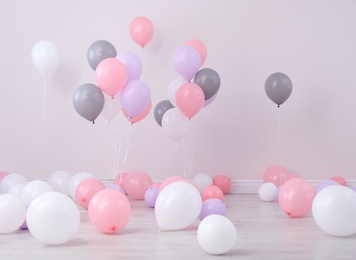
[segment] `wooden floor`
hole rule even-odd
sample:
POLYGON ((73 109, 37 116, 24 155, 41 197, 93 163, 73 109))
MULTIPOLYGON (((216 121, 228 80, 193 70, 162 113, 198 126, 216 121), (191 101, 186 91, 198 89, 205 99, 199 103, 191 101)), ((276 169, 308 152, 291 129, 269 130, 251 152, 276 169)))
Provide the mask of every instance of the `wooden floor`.
POLYGON ((28 231, 18 231, 14 233, 0 235, 0 259, 22 259, 26 260, 33 259, 260 259, 271 259, 275 260, 286 259, 356 259, 356 236, 346 237, 333 237, 320 230, 310 214, 303 218, 290 218, 283 213, 276 202, 264 202, 260 200, 257 194, 229 194, 224 198, 228 213, 227 217, 235 224, 238 236, 236 245, 230 252, 220 256, 210 255, 199 246, 196 233, 199 221, 184 230, 159 232, 154 215, 154 209, 147 207, 144 201, 131 200, 132 211, 129 223, 119 233, 112 235, 106 235, 99 232, 90 222, 86 211, 81 211, 81 223, 79 231, 74 238, 65 244, 57 246, 51 246, 43 244, 35 239, 28 231))

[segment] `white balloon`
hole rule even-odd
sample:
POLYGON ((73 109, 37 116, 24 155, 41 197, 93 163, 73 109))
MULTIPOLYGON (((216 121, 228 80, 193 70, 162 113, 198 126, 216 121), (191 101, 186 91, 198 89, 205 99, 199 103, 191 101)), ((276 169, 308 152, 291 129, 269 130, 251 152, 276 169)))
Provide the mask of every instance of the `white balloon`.
POLYGON ((24 202, 16 195, 10 194, 2 194, 0 197, 0 233, 10 233, 20 228, 23 223, 24 223, 26 215, 26 206, 24 202))
POLYGON ((59 170, 54 172, 49 176, 48 181, 48 183, 52 186, 54 190, 60 192, 64 194, 69 195, 69 184, 70 180, 72 177, 72 175, 66 171, 62 170, 59 170))
POLYGON ((157 223, 160 229, 165 230, 179 230, 189 226, 197 219, 200 213, 202 206, 202 199, 200 194, 196 187, 186 182, 181 182, 177 181, 168 185, 162 190, 160 192, 156 200, 155 207, 155 215, 157 223))
POLYGON ((270 182, 266 182, 261 185, 259 189, 259 196, 261 200, 271 202, 269 201, 274 201, 276 196, 276 192, 277 188, 275 184, 270 182))
POLYGON ((173 80, 168 87, 167 93, 168 97, 169 100, 174 107, 176 107, 176 94, 179 88, 179 87, 188 82, 188 81, 182 78, 178 78, 174 80, 173 80))
POLYGON ((351 189, 347 187, 340 185, 333 185, 325 188, 318 192, 313 200, 312 209, 313 218, 317 224, 322 230, 331 235, 338 236, 347 236, 352 235, 356 233, 356 193, 351 189))
POLYGON ((236 229, 233 223, 229 219, 224 216, 216 214, 212 214, 204 218, 199 225, 197 232, 197 237, 199 245, 209 254, 223 254, 231 250, 234 246, 236 242, 237 238, 237 234, 236 229))
POLYGON ((205 173, 200 173, 196 175, 195 175, 192 180, 196 185, 201 193, 208 187, 213 184, 213 180, 212 180, 211 176, 205 173))
POLYGON ((21 183, 17 183, 19 184, 16 184, 12 186, 8 189, 7 193, 10 194, 16 195, 20 197, 21 192, 23 188, 25 185, 21 183))
POLYGON ((120 98, 120 93, 119 91, 113 98, 110 96, 104 93, 105 102, 104 105, 103 109, 100 115, 101 115, 107 119, 109 121, 110 121, 116 117, 120 112, 122 108, 120 98))
POLYGON ((59 60, 59 51, 57 46, 52 42, 50 41, 45 40, 37 42, 34 46, 33 46, 31 54, 33 64, 34 64, 41 74, 45 75, 53 70, 57 67, 59 60))
POLYGON ((25 184, 27 183, 27 179, 22 175, 16 173, 12 173, 7 175, 2 179, 0 189, 2 193, 7 193, 9 189, 13 186, 17 184, 25 184))
POLYGON ((77 173, 70 179, 69 184, 69 189, 70 197, 75 201, 76 201, 75 197, 75 193, 76 189, 80 182, 88 178, 95 178, 93 174, 86 172, 81 172, 77 173))
POLYGON ((44 181, 40 180, 33 180, 35 181, 30 181, 24 185, 24 186, 21 191, 20 196, 20 198, 27 204, 25 205, 30 205, 30 204, 35 198, 44 193, 47 192, 53 191, 53 189, 51 185, 44 181))
POLYGON ((188 118, 177 108, 172 108, 167 111, 164 114, 162 118, 162 128, 165 133, 174 141, 178 143, 179 142, 190 132, 190 122, 188 118))
POLYGON ((33 201, 28 208, 26 218, 28 228, 32 235, 38 240, 46 244, 55 245, 63 244, 71 239, 78 231, 80 223, 80 215, 79 210, 75 203, 67 196, 65 194, 53 191, 42 194, 33 201))

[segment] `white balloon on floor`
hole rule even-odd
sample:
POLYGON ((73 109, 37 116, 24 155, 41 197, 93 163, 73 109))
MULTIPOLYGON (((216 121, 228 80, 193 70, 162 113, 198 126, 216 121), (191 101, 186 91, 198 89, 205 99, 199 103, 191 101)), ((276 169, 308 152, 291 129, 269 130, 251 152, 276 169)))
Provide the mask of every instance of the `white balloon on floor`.
POLYGON ((10 194, 2 194, 0 197, 0 233, 9 233, 13 232, 19 228, 24 223, 26 215, 26 206, 24 202, 16 195, 10 194))

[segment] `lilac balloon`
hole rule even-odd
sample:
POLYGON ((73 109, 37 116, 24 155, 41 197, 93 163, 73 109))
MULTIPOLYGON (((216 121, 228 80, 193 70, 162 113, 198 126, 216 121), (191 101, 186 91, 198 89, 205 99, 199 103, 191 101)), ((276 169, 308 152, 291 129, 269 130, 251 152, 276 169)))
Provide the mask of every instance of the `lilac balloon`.
POLYGON ((120 60, 125 66, 127 70, 127 82, 131 81, 132 80, 138 79, 141 77, 142 71, 142 63, 139 57, 135 54, 131 52, 122 52, 124 53, 119 53, 116 57, 116 59, 120 60))
POLYGON ((125 195, 125 191, 124 190, 121 186, 113 184, 109 185, 105 188, 109 189, 113 189, 118 191, 125 195))
POLYGON ((144 199, 146 203, 149 207, 154 208, 155 206, 156 200, 159 193, 159 188, 157 187, 151 187, 145 191, 144 199))
POLYGON ((186 80, 191 80, 195 75, 198 71, 200 67, 200 56, 196 49, 194 47, 188 46, 180 46, 175 52, 173 56, 173 65, 175 70, 180 76, 186 80))
POLYGON ((322 181, 317 185, 316 190, 317 193, 326 187, 333 185, 340 185, 339 183, 333 180, 326 180, 322 181))
POLYGON ((208 106, 209 105, 214 102, 217 96, 217 94, 215 94, 215 95, 211 97, 211 98, 204 101, 204 107, 208 106))
POLYGON ((278 201, 278 198, 280 190, 282 186, 281 184, 280 186, 278 186, 275 192, 275 200, 278 201))
POLYGON ((125 112, 132 118, 144 111, 148 106, 151 100, 151 95, 150 90, 146 84, 140 80, 131 80, 121 91, 120 98, 122 107, 125 112))
POLYGON ((226 205, 220 200, 215 198, 211 198, 204 201, 203 200, 202 206, 201 213, 200 211, 199 219, 202 220, 206 217, 213 214, 217 214, 219 215, 226 216, 226 205))
POLYGON ((28 230, 28 228, 26 220, 24 222, 20 227, 21 230, 28 230))

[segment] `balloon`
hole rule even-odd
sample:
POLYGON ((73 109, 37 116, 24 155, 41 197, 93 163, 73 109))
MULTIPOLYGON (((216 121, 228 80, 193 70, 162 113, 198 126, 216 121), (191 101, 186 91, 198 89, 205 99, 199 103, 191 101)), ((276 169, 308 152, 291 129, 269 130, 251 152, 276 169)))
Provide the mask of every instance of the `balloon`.
POLYGON ((155 209, 155 214, 156 220, 158 225, 161 230, 178 230, 183 229, 187 227, 193 223, 198 217, 200 213, 202 205, 202 201, 201 196, 198 190, 192 185, 188 183, 184 182, 175 182, 168 185, 163 189, 160 192, 156 200, 155 209))
POLYGON ((216 214, 213 214, 203 219, 198 228, 197 233, 197 237, 199 245, 208 253, 216 255, 223 254, 230 251, 236 243, 237 238, 237 234, 236 229, 234 225, 229 219, 224 216, 216 214))
POLYGON ((17 184, 23 184, 23 185, 27 183, 27 179, 22 175, 14 173, 10 174, 9 174, 4 177, 3 178, 0 184, 0 190, 3 194, 7 193, 9 189, 13 186, 17 184))
POLYGON ((162 118, 165 113, 166 112, 170 109, 174 107, 173 106, 169 100, 161 100, 156 106, 154 110, 154 115, 155 121, 156 121, 158 125, 162 127, 162 118))
POLYGON ((6 172, 2 171, 4 172, 0 172, 0 184, 2 180, 2 179, 10 173, 6 172))
POLYGON ((26 183, 22 189, 20 195, 21 199, 24 201, 26 205, 30 205, 32 201, 40 195, 44 193, 53 191, 53 189, 51 185, 44 181, 40 180, 34 180, 26 183))
POLYGON ((96 70, 99 63, 105 59, 110 58, 115 58, 117 54, 117 52, 115 48, 110 42, 103 40, 98 40, 91 44, 87 52, 87 59, 89 64, 94 71, 96 70))
POLYGON ((227 209, 225 204, 220 200, 215 198, 211 198, 204 201, 203 200, 202 206, 201 213, 200 211, 199 219, 202 220, 206 217, 213 214, 218 214, 224 216, 226 216, 227 212, 227 209))
POLYGON ((108 121, 110 121, 116 117, 118 115, 122 108, 120 100, 120 93, 117 93, 114 97, 114 98, 106 94, 104 94, 104 100, 105 100, 103 109, 101 113, 101 115, 105 117, 108 121))
POLYGON ((127 70, 125 66, 122 62, 117 59, 113 58, 107 58, 99 63, 96 69, 96 80, 99 87, 102 91, 108 95, 113 97, 124 87, 127 82, 127 70))
POLYGON ((26 184, 18 183, 12 186, 8 189, 7 194, 11 194, 16 195, 20 197, 21 193, 22 190, 25 185, 26 184))
POLYGON ((279 204, 283 211, 288 215, 292 217, 303 217, 311 211, 312 205, 313 200, 315 195, 315 190, 313 186, 307 181, 303 179, 295 178, 285 183, 281 188, 279 194, 278 198, 279 204))
POLYGON ((166 111, 162 118, 162 128, 165 133, 175 142, 177 143, 181 141, 190 131, 190 124, 189 120, 185 115, 180 112, 178 108, 171 108, 170 110, 166 111))
POLYGON ((194 47, 199 54, 201 62, 200 65, 201 66, 205 63, 207 56, 207 49, 203 42, 199 41, 201 40, 194 39, 192 39, 184 43, 184 45, 194 47))
POLYGON ((316 187, 316 189, 315 187, 317 193, 321 191, 323 189, 329 186, 334 185, 340 185, 337 181, 331 180, 323 180, 325 181, 321 181, 316 187))
POLYGON ((75 191, 75 200, 82 208, 87 209, 90 201, 95 194, 100 191, 104 189, 105 189, 105 185, 99 180, 95 178, 87 178, 79 183, 75 191))
POLYGON ((333 185, 326 188, 317 193, 314 199, 312 206, 312 211, 313 217, 315 221, 320 228, 327 233, 331 235, 338 236, 347 236, 352 235, 356 233, 356 193, 351 189, 347 187, 340 185, 333 185))
POLYGON ((213 185, 209 185, 202 193, 202 197, 203 201, 207 200, 208 199, 214 198, 218 199, 222 201, 224 200, 224 195, 222 191, 219 187, 213 185))
POLYGON ((196 84, 192 83, 186 83, 180 87, 177 92, 176 101, 177 106, 181 112, 185 115, 190 119, 191 118, 200 111, 200 110, 204 105, 204 93, 201 87, 196 84))
POLYGON ((174 52, 173 59, 173 66, 175 70, 183 79, 187 80, 191 80, 199 70, 201 61, 200 59, 200 55, 199 54, 194 47, 188 46, 181 46, 174 52))
POLYGON ((276 73, 271 74, 267 79, 265 83, 265 91, 269 99, 271 100, 278 105, 278 107, 286 101, 290 96, 292 92, 292 87, 293 89, 292 83, 289 77, 285 74, 280 72, 276 72, 276 73))
POLYGON ((182 78, 178 78, 174 80, 173 80, 168 87, 167 94, 168 97, 171 104, 175 107, 177 106, 176 103, 176 95, 178 90, 183 84, 188 83, 188 81, 182 78))
POLYGON ((213 182, 211 176, 205 173, 200 173, 196 175, 195 175, 192 180, 198 188, 200 193, 201 193, 208 187, 213 184, 213 182))
POLYGON ((54 172, 49 176, 48 181, 48 183, 53 187, 54 191, 57 191, 62 193, 66 195, 69 195, 69 183, 71 178, 72 178, 71 174, 66 171, 62 170, 59 170, 54 172))
POLYGON ((88 178, 94 178, 94 175, 90 173, 86 172, 79 172, 75 174, 74 174, 70 180, 69 183, 69 193, 71 198, 75 201, 75 193, 76 189, 80 182, 88 178))
POLYGON ((127 178, 128 173, 127 172, 123 172, 119 174, 115 177, 114 182, 115 185, 119 185, 125 192, 126 193, 125 189, 124 188, 124 183, 126 176, 127 178))
POLYGON ((208 106, 209 105, 215 101, 217 96, 217 94, 215 95, 209 99, 208 99, 204 101, 204 107, 208 106))
POLYGON ((213 178, 213 185, 219 187, 222 191, 224 194, 228 193, 231 187, 231 179, 228 177, 224 175, 218 175, 214 177, 213 178))
POLYGON ((123 188, 118 185, 112 184, 109 185, 105 188, 109 189, 113 189, 118 191, 125 195, 126 194, 123 188))
POLYGON ((94 122, 103 109, 104 105, 104 96, 101 90, 95 85, 90 83, 86 83, 77 88, 73 96, 73 104, 76 111, 79 115, 88 120, 94 122))
POLYGON ((130 203, 124 194, 116 190, 112 189, 105 189, 96 193, 92 198, 89 204, 88 210, 89 218, 91 222, 96 228, 105 233, 115 233, 119 231, 128 223, 131 212, 131 207, 130 203))
POLYGON ((160 191, 164 189, 167 186, 172 183, 179 181, 187 181, 184 177, 180 176, 178 176, 174 175, 174 176, 167 177, 162 183, 161 181, 160 188, 159 186, 160 190, 160 191))
POLYGON ((139 57, 135 54, 131 52, 122 52, 124 53, 119 53, 116 57, 116 59, 120 60, 125 66, 127 70, 127 82, 131 81, 132 80, 140 79, 142 72, 142 63, 139 57))
POLYGON ((298 178, 302 178, 298 175, 294 174, 288 174, 286 178, 282 180, 282 185, 288 181, 292 179, 298 178))
POLYGON ((133 80, 129 82, 121 92, 120 97, 122 107, 128 115, 131 118, 135 117, 146 109, 151 101, 151 95, 149 87, 141 80, 133 80))
POLYGON ((17 195, 9 194, 2 194, 0 197, 0 234, 5 233, 10 233, 16 230, 22 225, 25 220, 26 214, 27 209, 25 203, 17 195))
POLYGON ((220 87, 220 77, 218 73, 214 70, 210 68, 204 68, 197 72, 194 78, 194 83, 200 86, 204 92, 205 100, 207 100, 211 98, 216 95, 220 87))
POLYGON ((59 60, 59 52, 58 47, 52 42, 47 40, 43 40, 38 42, 33 46, 31 54, 32 60, 33 63, 42 75, 46 75, 48 73, 52 71, 57 67, 59 60))
POLYGON ((134 42, 143 47, 148 43, 149 43, 153 36, 154 32, 154 27, 152 23, 148 18, 141 16, 139 16, 132 20, 130 24, 129 29, 130 36, 134 42))
POLYGON ((131 123, 132 124, 136 123, 142 120, 148 115, 150 111, 152 106, 152 102, 150 101, 149 105, 145 108, 145 110, 141 112, 137 115, 131 118, 124 109, 123 112, 125 116, 131 123))
POLYGON ((275 165, 266 169, 263 176, 263 182, 269 182, 274 183, 277 187, 284 183, 284 181, 287 177, 289 175, 288 171, 284 168, 280 166, 276 165, 275 165))
POLYGON ((275 195, 276 191, 277 188, 275 184, 270 182, 266 182, 262 184, 259 189, 259 196, 261 200, 266 201, 272 201, 275 199, 275 195))
POLYGON ((137 200, 143 200, 145 195, 145 193, 147 190, 152 184, 153 183, 151 178, 147 173, 139 171, 133 171, 135 172, 130 172, 126 177, 124 183, 125 191, 126 191, 128 195, 137 200))
POLYGON ((330 179, 333 180, 339 183, 340 185, 345 186, 347 185, 346 181, 343 177, 339 176, 335 176, 330 179))
POLYGON ((144 199, 146 203, 149 207, 153 208, 155 207, 155 203, 159 193, 159 187, 151 187, 145 191, 144 199))
POLYGON ((51 192, 44 193, 39 196, 29 205, 26 216, 26 221, 29 231, 35 238, 43 243, 53 245, 57 245, 65 243, 73 238, 73 237, 78 231, 80 223, 80 214, 77 206, 70 198, 62 193, 52 191, 51 192))

